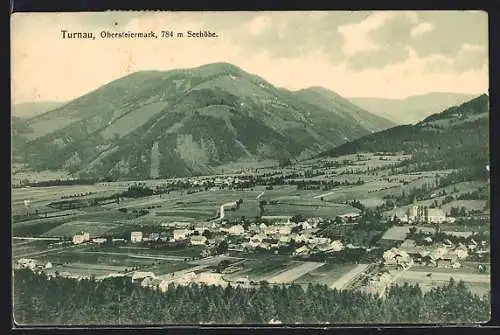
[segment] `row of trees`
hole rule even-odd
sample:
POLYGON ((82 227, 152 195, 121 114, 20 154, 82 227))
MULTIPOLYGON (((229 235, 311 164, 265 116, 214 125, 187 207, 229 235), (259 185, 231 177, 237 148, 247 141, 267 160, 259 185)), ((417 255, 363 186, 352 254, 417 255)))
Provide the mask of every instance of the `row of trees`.
POLYGON ((170 286, 165 293, 135 284, 126 278, 113 278, 101 281, 87 280, 78 281, 59 277, 49 279, 25 269, 14 272, 14 319, 18 324, 67 325, 171 324, 215 323, 220 324, 264 324, 275 318, 286 324, 303 323, 356 323, 467 323, 487 321, 490 317, 490 295, 480 297, 471 293, 462 282, 451 281, 443 287, 434 288, 425 293, 416 285, 393 286, 388 290, 386 298, 356 291, 343 291, 331 290, 325 285, 309 285, 305 288, 299 285, 271 285, 264 283, 255 288, 227 287, 193 284, 189 286, 170 286))

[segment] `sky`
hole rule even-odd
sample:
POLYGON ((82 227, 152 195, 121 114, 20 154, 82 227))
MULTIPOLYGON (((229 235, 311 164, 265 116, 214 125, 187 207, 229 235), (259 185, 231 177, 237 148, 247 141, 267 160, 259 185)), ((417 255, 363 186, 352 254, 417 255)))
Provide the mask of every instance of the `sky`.
POLYGON ((391 11, 219 12, 111 12, 96 13, 14 13, 11 19, 11 70, 13 103, 44 101, 68 101, 85 94, 109 82, 136 71, 190 68, 214 62, 228 62, 263 78, 276 86, 294 90, 321 85, 346 97, 375 97, 401 99, 409 96, 437 92, 451 92, 471 94, 487 93, 488 87, 488 13, 477 11, 391 11), (121 32, 147 32, 151 30, 157 33, 158 39, 100 39, 100 31, 121 32), (191 38, 175 39, 161 37, 161 30, 177 32, 208 30, 218 34, 218 38, 208 39, 191 38), (62 29, 72 32, 91 32, 98 36, 94 40, 62 39, 62 29))

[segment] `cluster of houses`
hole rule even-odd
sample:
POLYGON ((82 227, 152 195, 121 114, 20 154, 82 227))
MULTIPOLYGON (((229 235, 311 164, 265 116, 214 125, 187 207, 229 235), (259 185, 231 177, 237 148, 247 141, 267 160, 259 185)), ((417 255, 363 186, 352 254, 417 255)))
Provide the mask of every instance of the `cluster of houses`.
POLYGON ((132 282, 139 283, 144 287, 148 287, 158 289, 162 291, 166 291, 169 285, 188 285, 192 283, 201 283, 209 285, 219 285, 224 286, 229 283, 219 273, 207 272, 198 272, 191 271, 178 274, 174 273, 158 276, 151 272, 138 271, 133 273, 132 278, 132 282))
MULTIPOLYGON (((219 244, 222 240, 228 240, 229 250, 249 251, 257 249, 271 250, 298 244, 300 245, 293 251, 293 255, 307 255, 317 252, 335 252, 343 250, 344 246, 340 240, 316 236, 317 226, 324 221, 320 218, 311 218, 297 224, 288 220, 273 224, 262 223, 258 224, 253 223, 248 225, 238 224, 229 224, 224 220, 220 223, 211 223, 195 225, 187 222, 173 222, 160 224, 164 228, 168 228, 170 232, 144 234, 146 233, 139 231, 131 231, 129 243, 136 244, 150 241, 177 242, 183 241, 195 246, 205 246, 209 248, 219 244)), ((104 238, 96 238, 90 239, 89 233, 82 233, 73 236, 73 244, 79 244, 90 241, 95 244, 103 244, 108 240, 104 238)), ((128 241, 122 238, 113 238, 112 243, 128 241)), ((202 258, 211 254, 206 252, 201 254, 202 258)))
POLYGON ((438 224, 442 223, 447 222, 453 223, 456 219, 452 217, 447 217, 445 212, 441 209, 437 208, 430 208, 426 206, 414 205, 403 211, 395 211, 393 216, 391 212, 391 218, 397 217, 401 222, 410 224, 417 223, 438 224))
POLYGON ((407 239, 397 248, 392 248, 384 252, 383 257, 383 263, 387 266, 395 266, 396 268, 405 269, 416 263, 429 266, 458 268, 461 266, 460 262, 468 257, 470 252, 472 252, 477 248, 478 244, 473 238, 468 245, 460 243, 457 246, 447 239, 441 245, 427 246, 417 246, 414 240, 407 239))
MULTIPOLYGON (((322 221, 319 219, 310 219, 306 221, 298 223, 268 225, 264 223, 258 224, 251 224, 246 228, 240 224, 217 228, 216 230, 210 229, 220 234, 216 240, 219 241, 227 236, 232 236, 237 238, 238 242, 229 244, 229 249, 242 250, 253 250, 257 248, 268 250, 289 246, 292 241, 305 245, 295 250, 294 255, 308 254, 314 251, 342 251, 344 247, 341 241, 333 241, 329 238, 319 237, 315 235, 316 227, 322 221)), ((210 245, 214 244, 214 239, 207 239, 202 233, 210 228, 205 227, 198 227, 196 228, 188 228, 174 229, 173 234, 173 240, 176 241, 184 240, 188 241, 193 245, 210 245)))
POLYGON ((233 187, 237 187, 247 183, 250 176, 243 173, 239 175, 212 176, 196 177, 192 177, 169 180, 161 186, 163 187, 174 186, 181 184, 185 187, 209 187, 209 191, 216 191, 224 188, 233 187))
POLYGON ((308 255, 316 251, 325 252, 338 252, 344 250, 344 245, 340 240, 336 240, 332 241, 328 238, 322 238, 322 243, 311 243, 311 241, 306 241, 306 244, 296 249, 293 253, 293 255, 308 255))
POLYGON ((31 271, 36 271, 44 269, 52 269, 53 267, 52 263, 51 262, 43 263, 38 262, 32 259, 26 258, 21 258, 15 263, 14 264, 14 268, 16 269, 20 269, 25 268, 33 270, 31 271))

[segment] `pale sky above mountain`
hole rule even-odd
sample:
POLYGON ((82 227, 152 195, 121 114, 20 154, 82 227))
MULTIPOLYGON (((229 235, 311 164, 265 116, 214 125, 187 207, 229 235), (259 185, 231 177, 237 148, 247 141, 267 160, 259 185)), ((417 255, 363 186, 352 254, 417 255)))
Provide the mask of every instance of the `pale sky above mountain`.
POLYGON ((165 70, 194 67, 213 62, 229 62, 260 76, 277 86, 294 90, 314 86, 322 86, 347 97, 370 97, 399 98, 431 92, 448 92, 480 94, 488 91, 488 18, 485 12, 449 11, 406 12, 400 11, 356 12, 331 12, 143 12, 61 13, 17 13, 13 15, 11 25, 12 103, 49 100, 54 101, 67 101, 87 93, 108 82, 133 72, 144 70, 165 70), (160 36, 161 29, 179 32, 209 30, 220 35, 215 39, 165 39, 160 36), (157 39, 100 39, 102 30, 142 32, 154 31, 159 35, 157 39), (97 35, 95 40, 62 39, 61 29, 69 31, 92 32, 97 35))

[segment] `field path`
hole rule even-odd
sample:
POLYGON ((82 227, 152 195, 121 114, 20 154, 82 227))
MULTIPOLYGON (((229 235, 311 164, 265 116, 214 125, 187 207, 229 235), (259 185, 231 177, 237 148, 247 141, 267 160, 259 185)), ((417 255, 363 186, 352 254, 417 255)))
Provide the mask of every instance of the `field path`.
POLYGON ((436 272, 432 272, 431 276, 427 278, 427 273, 420 271, 408 271, 403 274, 399 277, 404 280, 434 281, 443 281, 448 282, 453 277, 456 281, 461 280, 465 282, 482 283, 490 283, 491 279, 489 274, 465 273, 452 273, 436 272))
POLYGON ((369 267, 369 264, 359 264, 341 277, 331 286, 332 290, 334 288, 338 290, 341 290, 348 286, 349 283, 358 276, 369 267))
POLYGON ((173 272, 176 275, 172 275, 172 273, 168 273, 163 275, 158 276, 158 278, 163 279, 171 279, 175 277, 176 278, 180 278, 189 273, 196 271, 200 271, 205 269, 209 265, 201 265, 197 266, 173 272))
POLYGON ((265 191, 261 192, 256 198, 257 199, 261 199, 259 198, 265 194, 265 191))
POLYGON ((143 254, 145 255, 133 254, 125 253, 94 251, 82 251, 79 253, 97 254, 110 255, 121 256, 125 256, 133 258, 150 259, 164 260, 177 261, 182 261, 186 258, 185 257, 177 256, 161 256, 151 255, 143 254))
POLYGON ((391 279, 384 284, 380 289, 379 296, 380 297, 382 298, 384 296, 386 289, 386 288, 390 287, 392 283, 396 282, 399 278, 401 278, 403 274, 411 268, 411 266, 408 267, 400 271, 395 275, 391 277, 391 279))
POLYGON ((61 239, 59 238, 40 237, 19 237, 13 236, 12 239, 14 240, 18 240, 35 241, 39 240, 44 241, 61 241, 61 239))
POLYGON ((28 253, 20 255, 15 255, 13 258, 17 259, 30 256, 36 256, 48 253, 52 253, 56 254, 60 252, 56 252, 58 251, 63 252, 68 250, 69 249, 75 248, 81 245, 72 245, 68 246, 65 246, 57 248, 51 248, 46 250, 28 253))
POLYGON ((295 267, 291 269, 285 271, 267 280, 270 283, 289 283, 294 281, 307 273, 316 269, 324 265, 324 263, 312 262, 307 262, 295 267))

